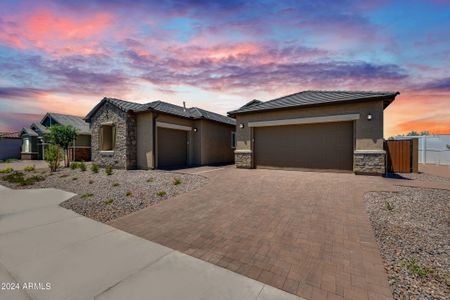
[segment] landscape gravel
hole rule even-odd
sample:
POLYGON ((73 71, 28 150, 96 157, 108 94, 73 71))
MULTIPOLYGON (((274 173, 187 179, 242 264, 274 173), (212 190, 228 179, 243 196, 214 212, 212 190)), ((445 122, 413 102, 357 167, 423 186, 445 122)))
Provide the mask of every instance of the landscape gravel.
POLYGON ((450 183, 450 178, 443 177, 435 175, 424 173, 400 173, 399 175, 404 178, 414 180, 426 181, 439 182, 450 183))
POLYGON ((182 174, 171 172, 152 170, 114 170, 112 175, 106 175, 103 168, 97 173, 92 173, 89 169, 83 172, 77 169, 73 170, 66 168, 53 173, 45 170, 36 170, 36 172, 25 172, 26 176, 41 175, 46 179, 29 186, 20 186, 1 180, 0 184, 13 188, 56 188, 75 193, 76 196, 62 203, 61 206, 93 219, 103 222, 107 222, 157 203, 181 193, 187 192, 198 188, 207 182, 206 178, 200 175, 182 174))
POLYGON ((393 290, 394 299, 450 299, 450 194, 449 190, 414 188, 400 188, 400 192, 372 192, 365 195, 366 204, 369 215, 384 261, 390 284, 393 290))

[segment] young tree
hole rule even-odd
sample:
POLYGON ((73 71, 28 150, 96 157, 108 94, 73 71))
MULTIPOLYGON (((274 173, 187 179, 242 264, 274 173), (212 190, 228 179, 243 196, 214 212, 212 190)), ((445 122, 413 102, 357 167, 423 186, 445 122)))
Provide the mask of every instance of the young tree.
POLYGON ((65 166, 68 167, 69 165, 69 153, 68 149, 73 143, 77 136, 77 130, 73 126, 67 125, 53 125, 49 127, 49 132, 46 137, 51 144, 55 144, 59 146, 64 150, 65 156, 64 160, 65 162, 65 166))

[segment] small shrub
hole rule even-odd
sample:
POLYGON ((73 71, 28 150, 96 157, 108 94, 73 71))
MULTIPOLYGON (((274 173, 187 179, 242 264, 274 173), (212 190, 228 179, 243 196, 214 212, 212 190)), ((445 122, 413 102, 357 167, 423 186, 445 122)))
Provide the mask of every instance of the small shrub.
POLYGON ((109 205, 113 203, 113 200, 112 199, 108 199, 108 200, 103 201, 104 204, 109 205))
POLYGON ((14 171, 14 169, 10 167, 8 167, 0 170, 0 174, 6 174, 10 173, 14 171))
POLYGON ((25 177, 24 173, 16 171, 2 178, 4 180, 10 183, 14 183, 21 186, 25 186, 32 185, 37 182, 46 180, 45 179, 45 177, 39 175, 35 175, 28 178, 25 177))
POLYGON ((78 168, 78 163, 76 162, 71 162, 70 165, 70 169, 74 170, 78 168))
POLYGON ((92 173, 97 173, 99 172, 99 168, 97 164, 93 163, 91 166, 91 169, 92 173))
POLYGON ((162 197, 167 195, 168 194, 164 191, 159 191, 157 194, 157 196, 162 197))
POLYGON ((130 191, 129 190, 126 194, 127 197, 132 197, 133 195, 134 194, 130 191))
POLYGON ((94 183, 94 180, 88 180, 90 181, 87 183, 92 184, 94 183))
POLYGON ((50 144, 45 150, 44 154, 44 158, 47 162, 49 166, 51 172, 55 171, 60 167, 60 163, 62 159, 63 155, 61 150, 58 145, 50 144))
POLYGON ((120 186, 120 184, 116 182, 115 182, 111 185, 114 187, 120 186))
POLYGON ((35 165, 31 165, 33 166, 26 166, 24 169, 24 171, 29 172, 31 172, 35 171, 35 165))
POLYGON ((70 176, 68 174, 64 174, 60 176, 60 178, 64 178, 70 176))
POLYGON ((147 179, 148 184, 149 183, 154 182, 154 178, 152 177, 151 177, 147 179))
POLYGON ((5 163, 10 163, 18 161, 18 159, 7 159, 6 158, 5 163))
POLYGON ((82 195, 81 198, 82 199, 84 199, 92 197, 94 195, 91 193, 86 193, 82 195))
POLYGON ((180 185, 182 182, 179 178, 175 178, 173 184, 176 185, 180 185))
POLYGON ((85 163, 86 162, 82 161, 78 164, 79 169, 83 172, 86 171, 87 168, 85 163))
POLYGON ((112 165, 109 164, 105 166, 105 171, 106 175, 110 176, 111 174, 112 176, 113 170, 112 165))
POLYGON ((393 204, 388 201, 385 201, 386 208, 388 211, 392 211, 394 208, 393 204))
POLYGON ((74 181, 79 179, 77 177, 73 177, 72 180, 74 181))
POLYGON ((407 262, 406 265, 408 271, 414 275, 421 277, 428 277, 432 272, 433 271, 425 267, 420 266, 417 262, 415 258, 413 258, 407 262))

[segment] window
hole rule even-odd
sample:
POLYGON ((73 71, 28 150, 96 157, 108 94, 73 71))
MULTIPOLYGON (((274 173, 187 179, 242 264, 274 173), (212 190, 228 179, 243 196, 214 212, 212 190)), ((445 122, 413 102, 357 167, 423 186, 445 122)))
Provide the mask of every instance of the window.
POLYGON ((116 129, 114 125, 110 124, 105 124, 107 125, 102 125, 100 129, 99 136, 100 142, 99 140, 100 150, 103 151, 112 151, 115 149, 116 135, 116 129))
POLYGON ((234 149, 236 148, 236 134, 235 132, 231 132, 231 148, 234 149))

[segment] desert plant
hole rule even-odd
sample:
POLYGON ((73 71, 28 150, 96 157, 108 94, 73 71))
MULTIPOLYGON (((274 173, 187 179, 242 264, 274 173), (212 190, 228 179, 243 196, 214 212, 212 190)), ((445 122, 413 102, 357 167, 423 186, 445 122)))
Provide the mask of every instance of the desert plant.
POLYGON ((85 162, 82 160, 78 165, 79 169, 84 172, 84 170, 85 172, 87 168, 85 162))
POLYGON ((110 176, 111 174, 112 176, 113 170, 112 165, 109 164, 105 166, 105 171, 106 175, 110 176))
POLYGON ((4 180, 10 183, 14 183, 21 186, 33 185, 34 183, 45 180, 45 177, 39 175, 35 175, 28 178, 25 177, 24 173, 16 171, 8 175, 3 177, 3 181, 4 180))
POLYGON ((92 197, 94 195, 91 193, 86 193, 82 195, 81 198, 82 199, 84 199, 92 197))
POLYGON ((117 182, 115 182, 111 185, 114 187, 120 186, 121 185, 117 182))
POLYGON ((65 153, 64 159, 66 168, 69 166, 69 153, 68 149, 73 143, 77 136, 77 129, 72 126, 68 125, 53 125, 49 127, 49 132, 45 137, 53 144, 59 145, 63 149, 65 153))
POLYGON ((126 194, 127 197, 132 197, 133 195, 134 194, 130 191, 129 190, 126 194))
POLYGON ((182 183, 182 182, 179 178, 175 178, 173 183, 174 185, 178 185, 182 183))
POLYGON ((35 171, 35 165, 31 165, 33 166, 28 166, 24 167, 24 171, 28 172, 32 172, 35 171))
POLYGON ((10 163, 18 161, 18 159, 7 159, 6 158, 5 163, 10 163))
POLYGON ((79 179, 77 177, 73 177, 72 180, 74 181, 79 179))
POLYGON ((109 205, 113 203, 113 200, 111 199, 107 199, 109 200, 103 201, 104 204, 109 205))
POLYGON ((162 197, 167 195, 168 194, 164 191, 159 191, 158 193, 157 191, 157 196, 162 197))
POLYGON ((63 174, 60 176, 60 178, 64 178, 70 176, 67 174, 63 174))
POLYGON ((0 170, 0 174, 7 174, 12 172, 15 170, 12 168, 8 167, 0 170))
POLYGON ((426 267, 423 267, 418 264, 415 258, 411 258, 406 264, 406 266, 409 272, 420 277, 428 277, 432 272, 432 270, 426 267))
POLYGON ((392 211, 394 208, 393 204, 388 201, 385 201, 386 208, 388 211, 392 211))
POLYGON ((93 163, 92 162, 91 169, 92 173, 97 173, 99 172, 99 168, 97 164, 93 163))
POLYGON ((147 182, 152 183, 150 182, 154 182, 154 178, 152 177, 151 177, 147 179, 147 182))
POLYGON ((450 144, 446 145, 448 147, 446 148, 450 150, 450 144))
POLYGON ((87 183, 92 184, 94 183, 94 180, 88 180, 90 181, 87 183))
POLYGON ((59 146, 54 144, 50 144, 45 150, 44 154, 44 158, 47 162, 49 166, 51 172, 55 172, 59 167, 62 159, 62 154, 59 146))
POLYGON ((78 163, 76 162, 71 162, 70 165, 70 169, 74 170, 78 168, 78 163))

